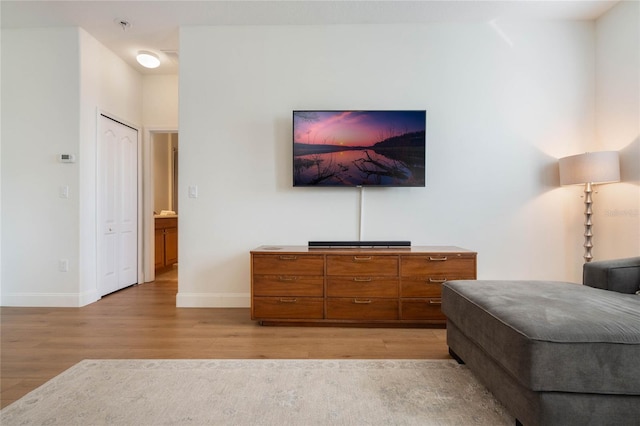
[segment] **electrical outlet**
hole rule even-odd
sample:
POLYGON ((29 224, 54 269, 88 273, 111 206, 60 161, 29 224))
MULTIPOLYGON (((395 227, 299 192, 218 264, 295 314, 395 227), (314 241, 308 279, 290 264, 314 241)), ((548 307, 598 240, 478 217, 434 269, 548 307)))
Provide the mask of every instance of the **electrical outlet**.
POLYGON ((68 272, 69 268, 69 263, 68 259, 60 259, 58 263, 58 268, 60 272, 68 272))

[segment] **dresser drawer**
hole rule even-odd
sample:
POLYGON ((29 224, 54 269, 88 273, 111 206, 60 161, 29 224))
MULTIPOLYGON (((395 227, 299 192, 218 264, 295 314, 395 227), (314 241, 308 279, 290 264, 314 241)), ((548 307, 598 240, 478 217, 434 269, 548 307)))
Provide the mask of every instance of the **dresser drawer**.
POLYGON ((426 277, 409 277, 405 278, 402 278, 400 290, 400 297, 417 298, 415 297, 424 298, 435 297, 439 298, 441 295, 442 283, 446 280, 442 278, 426 277))
POLYGON ((322 276, 318 277, 307 276, 271 275, 254 275, 253 280, 253 294, 256 296, 309 296, 323 297, 324 280, 322 276))
POLYGON ((327 274, 334 276, 346 275, 349 276, 398 276, 398 256, 381 256, 362 254, 355 254, 353 255, 327 255, 327 274))
POLYGON ((401 320, 438 320, 442 321, 447 319, 441 311, 441 298, 428 298, 430 299, 401 300, 401 320))
POLYGON ((397 320, 399 315, 399 307, 397 299, 354 298, 353 298, 329 298, 327 301, 327 319, 364 320, 397 320))
POLYGON ((333 278, 327 279, 327 297, 360 297, 397 298, 399 284, 398 280, 394 278, 374 277, 349 277, 333 278))
POLYGON ((154 222, 155 222, 154 228, 156 229, 177 228, 178 224, 178 219, 176 218, 156 218, 154 222))
POLYGON ((450 280, 455 279, 476 279, 476 264, 475 257, 471 255, 449 254, 437 254, 422 256, 405 256, 401 257, 401 276, 405 277, 412 276, 433 276, 431 277, 450 280))
POLYGON ((304 255, 294 254, 290 255, 284 254, 270 254, 266 255, 253 255, 253 274, 276 275, 286 275, 290 276, 305 275, 324 276, 324 260, 322 255, 304 255))
POLYGON ((322 319, 324 315, 324 298, 295 297, 253 297, 252 319, 259 319, 263 318, 272 319, 322 319))

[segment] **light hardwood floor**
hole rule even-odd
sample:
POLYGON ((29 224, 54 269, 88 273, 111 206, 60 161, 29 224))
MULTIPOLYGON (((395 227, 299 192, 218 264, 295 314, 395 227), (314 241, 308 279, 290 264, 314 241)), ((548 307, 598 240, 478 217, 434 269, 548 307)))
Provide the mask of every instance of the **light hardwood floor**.
POLYGON ((105 297, 96 303, 80 308, 1 308, 1 350, 0 354, 1 406, 4 407, 84 359, 219 359, 264 358, 314 359, 348 358, 365 359, 449 359, 445 329, 395 329, 373 328, 307 327, 262 327, 251 321, 249 309, 176 308, 177 272, 173 271, 157 277, 155 282, 131 287, 105 297))

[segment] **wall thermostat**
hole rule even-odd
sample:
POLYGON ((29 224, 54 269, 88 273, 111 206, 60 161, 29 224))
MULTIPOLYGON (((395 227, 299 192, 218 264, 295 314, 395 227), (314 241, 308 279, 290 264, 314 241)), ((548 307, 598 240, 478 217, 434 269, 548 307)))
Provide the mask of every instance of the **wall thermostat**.
POLYGON ((60 154, 59 157, 59 161, 63 163, 74 163, 76 159, 74 154, 60 154))

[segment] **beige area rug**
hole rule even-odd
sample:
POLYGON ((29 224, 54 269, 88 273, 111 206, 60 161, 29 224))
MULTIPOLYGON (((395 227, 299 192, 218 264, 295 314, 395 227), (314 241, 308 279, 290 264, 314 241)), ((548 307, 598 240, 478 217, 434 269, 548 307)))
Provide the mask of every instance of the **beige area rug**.
POLYGON ((0 420, 2 425, 264 425, 466 425, 513 425, 515 420, 474 377, 466 367, 451 360, 84 360, 2 410, 0 420))

